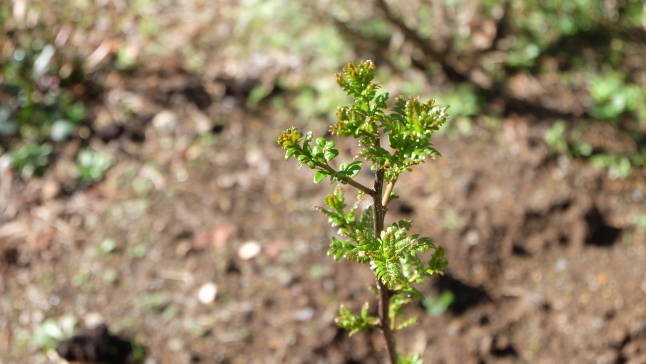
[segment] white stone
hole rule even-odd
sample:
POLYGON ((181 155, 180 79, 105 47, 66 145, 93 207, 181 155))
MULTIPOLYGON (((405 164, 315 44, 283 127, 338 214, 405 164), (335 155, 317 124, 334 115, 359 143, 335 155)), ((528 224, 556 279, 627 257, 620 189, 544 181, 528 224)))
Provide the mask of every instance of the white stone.
POLYGON ((84 317, 84 323, 86 327, 96 327, 106 322, 104 318, 100 313, 96 312, 88 312, 84 317))
POLYGON ((260 244, 254 241, 248 241, 241 245, 238 251, 238 253, 239 257, 243 260, 247 260, 251 259, 255 257, 260 253, 261 249, 260 244))
POLYGON ((166 135, 174 133, 178 126, 180 121, 178 116, 174 112, 167 110, 163 110, 154 116, 151 123, 155 130, 161 134, 165 134, 166 135))
POLYGON ((217 294, 217 285, 212 282, 207 282, 201 286, 198 292, 198 299, 202 304, 206 305, 210 304, 214 301, 217 294))
POLYGON ((299 321, 307 321, 311 319, 314 315, 316 311, 312 308, 310 307, 306 307, 299 310, 295 313, 295 319, 299 321))

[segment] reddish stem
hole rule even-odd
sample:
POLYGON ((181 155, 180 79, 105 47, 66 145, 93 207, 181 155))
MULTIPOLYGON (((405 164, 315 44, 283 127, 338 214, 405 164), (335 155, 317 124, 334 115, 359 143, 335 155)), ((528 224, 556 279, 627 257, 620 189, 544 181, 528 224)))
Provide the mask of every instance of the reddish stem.
MULTIPOLYGON (((388 360, 388 364, 395 364, 397 360, 396 350, 394 337, 391 328, 391 319, 389 316, 389 301, 391 292, 386 285, 377 277, 377 285, 379 297, 378 308, 378 314, 380 322, 380 328, 384 337, 388 360)), ((375 180, 373 200, 374 224, 374 236, 380 239, 380 235, 384 228, 384 222, 386 210, 382 204, 382 198, 384 185, 385 169, 378 169, 375 176, 375 180)))

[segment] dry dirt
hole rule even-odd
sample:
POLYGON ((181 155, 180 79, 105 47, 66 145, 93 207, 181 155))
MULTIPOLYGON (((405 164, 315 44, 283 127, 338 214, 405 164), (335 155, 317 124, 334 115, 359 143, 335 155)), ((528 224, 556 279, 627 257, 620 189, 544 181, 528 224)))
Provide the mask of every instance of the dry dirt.
MULTIPOLYGON (((226 95, 213 102, 199 97, 210 90, 184 74, 159 76, 153 73, 111 77, 101 103, 92 110, 98 120, 106 113, 114 116, 126 102, 134 112, 126 128, 103 124, 90 139, 68 144, 46 176, 24 182, 5 167, 0 172, 0 364, 62 362, 29 344, 47 319, 76 318, 76 331, 98 320, 147 348, 148 363, 382 363, 383 347, 378 332, 350 337, 333 323, 340 303, 357 310, 366 300, 374 302, 370 287, 373 277, 368 267, 333 260, 325 254, 333 229, 325 225, 325 218, 313 209, 331 189, 326 184, 312 185, 312 171, 296 168, 296 161, 285 162, 275 140, 279 131, 295 124, 324 133, 326 125, 305 123, 282 112, 246 112, 235 97, 226 95), (84 189, 72 188, 69 157, 82 143, 114 155, 118 160, 102 181, 84 189), (218 289, 214 300, 199 301, 200 288, 212 282, 218 289), (240 248, 247 242, 252 258, 242 259, 240 248)), ((472 136, 452 138, 438 134, 435 145, 444 157, 421 166, 398 183, 399 200, 394 202, 386 219, 413 218, 414 229, 446 247, 450 264, 444 277, 429 280, 419 289, 430 296, 451 290, 456 298, 448 311, 437 317, 428 316, 422 304, 411 304, 406 313, 420 318, 420 323, 404 330, 398 342, 401 352, 420 352, 425 363, 646 363, 646 232, 635 227, 632 219, 646 207, 646 173, 637 170, 628 180, 617 180, 579 160, 551 156, 542 140, 545 125, 531 120, 506 120, 497 129, 483 128, 476 119, 472 136)), ((359 177, 370 183, 368 173, 359 177)))

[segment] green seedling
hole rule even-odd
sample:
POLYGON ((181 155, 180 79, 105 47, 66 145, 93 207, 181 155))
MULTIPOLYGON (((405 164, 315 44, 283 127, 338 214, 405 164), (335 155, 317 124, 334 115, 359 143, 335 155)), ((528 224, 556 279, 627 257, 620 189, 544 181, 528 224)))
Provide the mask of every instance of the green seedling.
POLYGON ((116 249, 116 241, 112 238, 106 238, 101 242, 99 246, 99 250, 101 254, 108 254, 112 252, 116 249))
POLYGON ((59 342, 73 335, 73 331, 77 321, 76 317, 68 314, 57 319, 49 318, 43 321, 35 330, 34 334, 31 338, 30 343, 35 347, 45 352, 54 350, 59 342))
POLYGON ((422 300, 422 304, 423 304, 429 316, 439 316, 446 312, 454 301, 454 296, 453 292, 449 291, 445 291, 439 296, 427 296, 422 300))
POLYGON ((78 155, 78 162, 77 166, 79 180, 82 184, 87 185, 93 182, 99 181, 103 179, 105 172, 115 163, 115 159, 104 153, 92 151, 88 149, 82 149, 78 155))
POLYGON ((172 300, 171 297, 166 294, 162 293, 150 293, 152 294, 147 294, 135 300, 135 306, 146 309, 148 311, 153 314, 160 314, 164 312, 166 308, 170 305, 172 300))
POLYGON ((42 144, 32 143, 27 143, 16 148, 11 154, 12 166, 18 170, 20 175, 24 179, 29 179, 33 174, 42 175, 46 169, 49 162, 49 157, 53 150, 51 144, 47 143, 42 144))
POLYGON ((338 228, 338 237, 333 237, 328 254, 336 260, 344 259, 367 265, 376 273, 377 316, 370 315, 369 304, 365 304, 358 316, 342 305, 336 321, 340 327, 347 329, 352 334, 378 328, 383 334, 388 364, 421 362, 417 355, 397 356, 395 336, 399 330, 415 322, 415 318, 400 320, 403 306, 415 298, 424 297, 413 285, 423 283, 425 277, 442 273, 447 264, 444 247, 435 245, 430 238, 408 233, 412 226, 412 220, 400 220, 385 227, 385 216, 390 202, 397 197, 394 188, 399 176, 429 158, 433 159, 440 156, 431 143, 431 137, 447 119, 446 107, 436 105, 433 99, 423 102, 416 98, 402 95, 396 98, 392 109, 388 110, 389 93, 379 93, 379 84, 372 82, 376 68, 373 62, 365 61, 356 65, 350 62, 337 77, 337 83, 355 102, 351 105, 339 107, 336 114, 337 121, 329 130, 338 137, 354 137, 362 148, 351 161, 337 164, 335 160, 339 155, 334 142, 321 137, 314 139, 312 132, 301 134, 295 126, 282 132, 277 141, 286 151, 286 159, 294 158, 299 161, 299 166, 306 165, 315 171, 314 184, 329 178, 333 182, 354 187, 358 192, 357 201, 351 209, 347 209, 344 189, 339 185, 325 199, 326 208, 316 208, 326 215, 331 225, 338 228), (374 183, 372 187, 362 184, 356 179, 365 163, 369 164, 374 174, 374 183), (360 199, 370 198, 372 205, 358 212, 360 199))

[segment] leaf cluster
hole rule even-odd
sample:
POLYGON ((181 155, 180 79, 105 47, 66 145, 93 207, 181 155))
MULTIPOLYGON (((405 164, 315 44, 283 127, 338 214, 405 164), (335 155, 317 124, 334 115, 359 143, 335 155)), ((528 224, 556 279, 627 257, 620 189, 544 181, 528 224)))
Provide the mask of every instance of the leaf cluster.
POLYGON ((337 171, 328 163, 338 156, 339 152, 335 147, 334 141, 328 141, 321 137, 317 138, 314 145, 310 145, 313 139, 311 131, 306 134, 300 133, 297 127, 292 127, 280 133, 279 137, 277 141, 286 151, 285 159, 287 160, 293 157, 299 160, 299 167, 304 164, 313 169, 317 170, 314 177, 314 183, 319 183, 328 176, 334 181, 338 181, 345 184, 352 178, 356 176, 361 170, 362 162, 358 161, 354 161, 350 163, 342 163, 337 171))
POLYGON ((356 159, 362 159, 371 162, 371 170, 386 169, 386 181, 395 182, 399 175, 413 166, 422 163, 428 157, 434 158, 440 155, 431 142, 432 133, 439 129, 447 120, 447 106, 438 106, 432 98, 424 102, 409 96, 398 96, 391 113, 386 113, 389 93, 377 94, 381 85, 372 82, 376 65, 371 61, 364 61, 357 65, 351 62, 345 67, 342 74, 337 75, 337 83, 348 95, 354 97, 354 104, 339 107, 336 114, 337 122, 329 128, 332 133, 340 136, 357 138, 363 149, 355 156, 353 163, 343 164, 335 171, 328 163, 338 155, 338 150, 333 149, 334 143, 318 137, 315 148, 309 145, 312 140, 311 133, 303 135, 294 127, 282 132, 277 141, 286 151, 286 159, 293 157, 299 159, 301 165, 305 164, 316 170, 315 183, 321 182, 326 176, 343 183, 358 174, 363 164, 356 159), (389 150, 381 146, 382 134, 387 134, 387 138, 389 150))
POLYGON ((369 304, 366 302, 363 306, 359 315, 355 315, 346 307, 342 305, 339 310, 340 315, 336 320, 337 324, 341 327, 349 331, 350 337, 359 331, 364 332, 364 333, 377 326, 380 318, 369 315, 369 304))
POLYGON ((374 270, 377 277, 391 290, 404 292, 420 297, 422 296, 411 284, 416 283, 423 283, 423 277, 440 273, 447 265, 444 248, 434 245, 429 237, 421 237, 417 234, 408 236, 407 233, 411 227, 412 220, 401 220, 390 225, 380 232, 380 236, 376 237, 371 233, 374 217, 371 208, 366 208, 357 220, 355 213, 358 207, 358 202, 348 212, 344 211, 346 207, 343 188, 337 187, 333 193, 324 198, 329 209, 318 207, 317 209, 326 215, 332 226, 339 227, 338 234, 348 239, 342 241, 334 236, 328 254, 338 260, 342 257, 351 261, 369 265, 374 270), (423 261, 420 255, 431 249, 435 250, 429 260, 423 261))
POLYGON ((345 67, 343 74, 337 75, 337 83, 349 95, 354 97, 354 104, 339 107, 336 114, 338 120, 330 129, 332 133, 342 136, 351 136, 359 139, 359 144, 365 148, 354 157, 372 162, 372 169, 386 168, 386 181, 393 181, 404 171, 410 171, 410 167, 423 162, 426 157, 434 158, 440 155, 431 142, 431 134, 447 121, 447 106, 437 106, 432 98, 423 103, 417 98, 406 96, 397 97, 391 113, 386 113, 389 93, 376 94, 381 86, 373 81, 375 66, 370 60, 356 66, 352 62, 345 67), (393 152, 391 152, 380 145, 380 134, 388 134, 388 145, 393 152))

